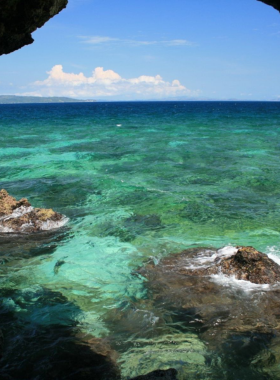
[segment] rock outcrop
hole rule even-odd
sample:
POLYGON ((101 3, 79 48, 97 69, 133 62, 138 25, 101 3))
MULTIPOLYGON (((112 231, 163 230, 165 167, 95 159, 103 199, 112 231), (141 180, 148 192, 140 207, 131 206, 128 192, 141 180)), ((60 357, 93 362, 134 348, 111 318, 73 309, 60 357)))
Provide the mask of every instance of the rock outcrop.
MULTIPOLYGON (((227 253, 226 250, 209 250, 201 248, 186 250, 163 260, 160 264, 160 268, 165 268, 179 275, 188 277, 202 277, 223 274, 228 276, 232 276, 238 280, 244 280, 256 284, 271 284, 280 283, 280 266, 266 255, 258 251, 252 247, 231 247, 227 253)), ((153 267, 153 264, 149 264, 144 268, 140 269, 140 274, 153 267)))
POLYGON ((197 332, 200 336, 211 348, 226 347, 225 342, 230 341, 232 336, 238 336, 241 341, 245 337, 258 335, 262 341, 268 341, 274 336, 280 336, 280 299, 279 266, 263 254, 250 247, 227 247, 220 250, 200 248, 189 249, 163 259, 156 265, 152 262, 139 269, 138 273, 147 279, 146 285, 149 297, 152 301, 155 309, 166 310, 197 332), (238 277, 246 281, 237 281, 238 277))
POLYGON ((17 233, 21 232, 26 233, 31 232, 44 231, 60 227, 67 222, 67 218, 61 214, 56 212, 51 209, 33 208, 25 197, 18 201, 7 193, 3 188, 0 192, 0 232, 9 233, 17 233))
POLYGON ((273 284, 280 281, 280 266, 277 264, 266 255, 256 250, 252 247, 240 247, 235 255, 231 256, 232 257, 222 259, 220 263, 219 263, 222 273, 229 275, 233 275, 239 280, 244 280, 249 281, 253 283, 260 284, 273 284))
POLYGON ((60 12, 64 8, 65 8, 69 0, 35 0, 37 1, 29 0, 1 0, 0 23, 0 55, 10 53, 26 45, 30 44, 34 41, 31 35, 36 29, 41 27, 51 18, 60 12))
POLYGON ((277 264, 266 255, 256 250, 252 247, 238 247, 236 253, 228 257, 221 256, 216 258, 213 265, 192 270, 188 273, 191 275, 197 275, 201 276, 206 275, 210 275, 222 273, 229 276, 234 276, 236 279, 241 280, 249 281, 256 284, 273 284, 280 281, 280 266, 277 264))

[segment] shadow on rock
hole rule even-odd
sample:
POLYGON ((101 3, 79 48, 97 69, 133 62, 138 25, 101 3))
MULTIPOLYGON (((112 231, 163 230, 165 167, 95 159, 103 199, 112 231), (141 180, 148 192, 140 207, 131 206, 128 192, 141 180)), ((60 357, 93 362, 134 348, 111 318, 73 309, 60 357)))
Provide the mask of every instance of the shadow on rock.
POLYGON ((61 229, 49 231, 45 231, 34 233, 27 234, 5 233, 0 233, 0 260, 2 264, 7 264, 14 260, 18 260, 48 254, 52 254, 61 243, 65 239, 70 237, 70 229, 66 227, 62 227, 61 229))
POLYGON ((34 287, 18 291, 8 290, 2 291, 0 314, 0 319, 3 336, 2 343, 2 357, 0 361, 0 379, 36 380, 79 379, 114 380, 120 377, 119 371, 115 363, 116 354, 104 340, 81 333, 75 325, 75 317, 80 313, 79 309, 58 292, 54 292, 40 287, 34 287))
POLYGON ((177 380, 177 371, 174 369, 169 369, 167 370, 157 370, 149 373, 145 375, 141 375, 136 377, 130 380, 177 380))

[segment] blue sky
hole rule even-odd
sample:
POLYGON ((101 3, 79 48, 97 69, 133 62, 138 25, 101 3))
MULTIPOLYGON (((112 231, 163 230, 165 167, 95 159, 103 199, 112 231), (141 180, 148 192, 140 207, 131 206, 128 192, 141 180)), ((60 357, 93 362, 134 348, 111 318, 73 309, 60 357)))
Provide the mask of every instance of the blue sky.
POLYGON ((271 7, 255 0, 148 0, 137 1, 111 0, 69 0, 68 7, 33 34, 35 42, 12 54, 0 57, 0 93, 48 96, 65 96, 103 100, 198 99, 221 100, 235 99, 242 100, 280 100, 280 14, 271 7))

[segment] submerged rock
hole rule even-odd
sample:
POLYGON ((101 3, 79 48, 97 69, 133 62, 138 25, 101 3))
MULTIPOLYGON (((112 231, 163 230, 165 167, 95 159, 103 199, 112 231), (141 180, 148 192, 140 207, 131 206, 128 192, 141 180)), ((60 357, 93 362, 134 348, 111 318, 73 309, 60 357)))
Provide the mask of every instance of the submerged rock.
POLYGON ((148 228, 149 229, 159 229, 163 227, 159 216, 154 214, 148 215, 144 215, 134 214, 125 220, 124 225, 127 227, 134 227, 138 232, 142 232, 148 228))
POLYGON ((130 380, 177 380, 177 373, 176 369, 170 368, 172 369, 164 370, 157 370, 149 373, 145 375, 141 375, 136 377, 130 380))
POLYGON ((251 247, 227 247, 221 250, 202 248, 189 249, 162 259, 156 266, 153 262, 148 263, 137 272, 147 279, 146 284, 149 299, 153 302, 153 307, 158 310, 165 311, 171 315, 173 322, 182 325, 190 331, 195 332, 206 343, 208 348, 217 352, 223 359, 225 363, 231 363, 230 368, 234 365, 255 366, 254 358, 258 355, 262 356, 276 338, 280 340, 280 287, 279 266, 265 255, 251 247))
POLYGON ((61 259, 62 260, 58 260, 55 265, 54 268, 54 274, 58 274, 59 270, 62 265, 66 263, 65 260, 61 259))
POLYGON ((186 373, 189 379, 197 379, 197 372, 205 377, 207 371, 205 365, 207 354, 207 347, 199 340, 195 334, 189 333, 174 333, 147 338, 134 338, 131 347, 122 354, 118 362, 121 366, 122 378, 136 380, 155 380, 164 379, 168 380, 179 379, 186 379, 186 373))
POLYGON ((18 201, 7 193, 3 188, 0 192, 0 232, 5 232, 3 233, 11 232, 15 233, 44 231, 61 227, 67 222, 67 218, 65 216, 50 209, 37 208, 33 208, 25 197, 18 201))
POLYGON ((77 318, 82 311, 59 292, 37 286, 19 290, 9 289, 0 289, 0 324, 3 333, 3 337, 0 330, 0 350, 2 348, 2 355, 0 359, 0 379, 10 379, 25 380, 29 379, 48 380, 68 379, 77 380, 120 380, 120 372, 116 363, 117 353, 111 348, 106 340, 83 333, 77 325, 77 318))

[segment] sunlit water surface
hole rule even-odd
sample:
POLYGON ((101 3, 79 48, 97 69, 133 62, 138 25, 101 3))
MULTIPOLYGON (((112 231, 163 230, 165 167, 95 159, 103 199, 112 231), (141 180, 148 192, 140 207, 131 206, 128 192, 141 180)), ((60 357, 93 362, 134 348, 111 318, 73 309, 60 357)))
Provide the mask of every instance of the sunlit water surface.
MULTIPOLYGON (((42 105, 0 105, 0 169, 1 187, 17 198, 27 197, 33 206, 51 208, 67 216, 69 220, 67 226, 53 234, 46 233, 22 237, 10 235, 1 237, 1 256, 0 277, 3 315, 13 315, 10 321, 4 320, 5 331, 17 324, 16 336, 20 337, 26 326, 76 325, 82 331, 97 337, 107 337, 112 347, 118 351, 123 378, 143 374, 157 368, 177 368, 182 379, 192 376, 203 379, 271 379, 262 368, 251 368, 248 362, 238 365, 238 357, 223 363, 215 350, 210 350, 193 329, 187 328, 181 321, 150 306, 144 279, 133 272, 150 258, 156 263, 163 257, 190 247, 222 247, 228 245, 252 245, 257 249, 277 256, 280 251, 280 164, 280 103, 188 102, 119 103, 50 104, 42 105), (46 289, 50 292, 45 303, 38 307, 38 298, 46 289), (60 292, 66 301, 55 303, 52 299, 52 292, 60 292)), ((5 366, 15 356, 17 341, 5 355, 5 366)), ((273 378, 280 378, 280 373, 275 372, 273 378)))

